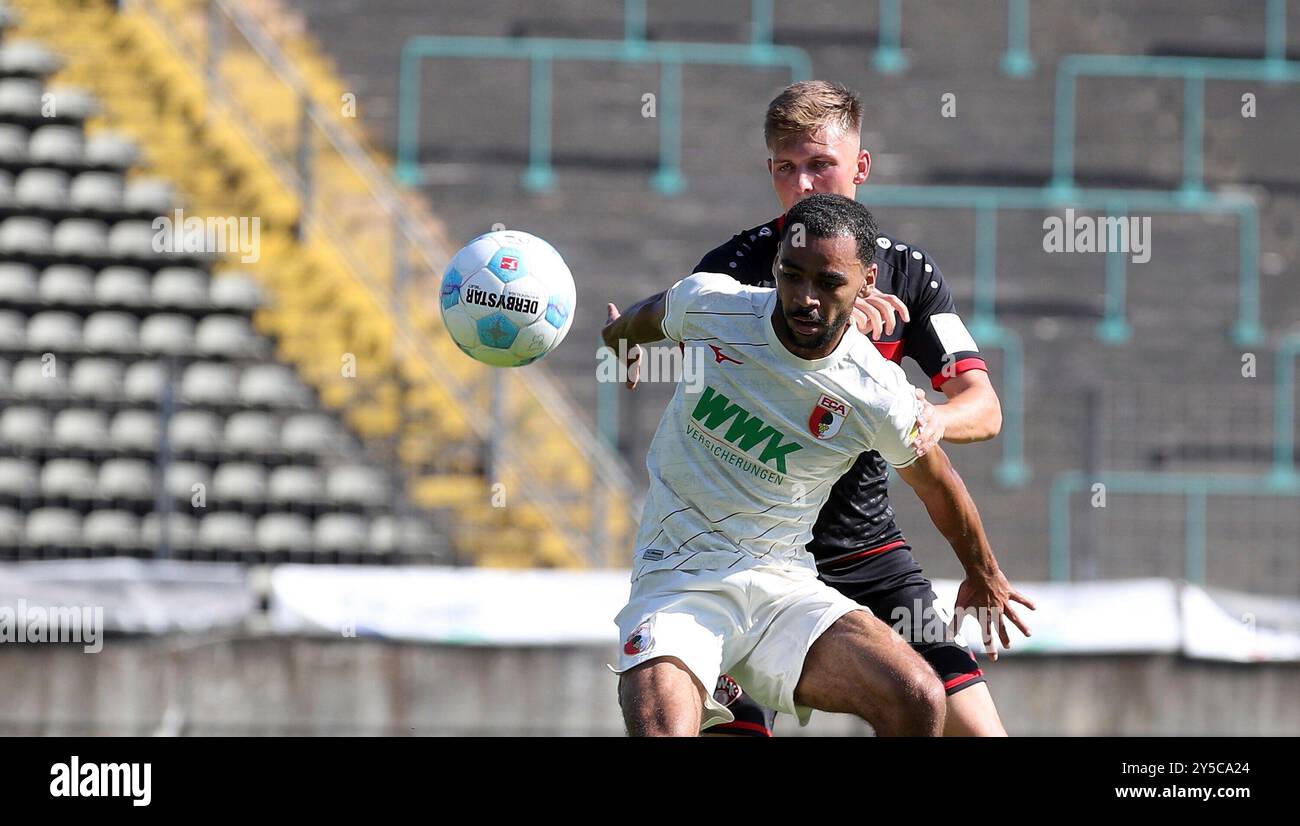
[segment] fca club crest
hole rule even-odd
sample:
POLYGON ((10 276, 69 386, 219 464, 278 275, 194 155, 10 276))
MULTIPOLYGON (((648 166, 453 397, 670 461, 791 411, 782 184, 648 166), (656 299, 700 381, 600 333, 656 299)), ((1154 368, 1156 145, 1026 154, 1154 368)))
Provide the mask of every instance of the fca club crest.
POLYGON ((809 419, 809 431, 815 437, 823 440, 832 438, 839 432, 844 420, 851 413, 851 408, 845 403, 827 394, 822 394, 809 419))
POLYGON ((624 655, 633 656, 649 651, 653 644, 653 639, 651 631, 651 622, 647 620, 639 625, 629 636, 624 644, 624 655))

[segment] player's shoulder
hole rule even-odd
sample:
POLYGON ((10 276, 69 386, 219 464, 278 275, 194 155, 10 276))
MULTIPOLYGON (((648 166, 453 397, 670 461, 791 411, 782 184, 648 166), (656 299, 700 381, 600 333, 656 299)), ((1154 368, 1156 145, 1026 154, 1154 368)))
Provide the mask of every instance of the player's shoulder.
POLYGON ((699 271, 681 280, 670 290, 670 301, 678 304, 682 311, 697 314, 757 311, 773 289, 747 285, 724 273, 699 271))
POLYGON ((845 361, 847 368, 844 378, 845 389, 863 404, 869 411, 888 412, 900 396, 911 397, 914 392, 902 368, 897 364, 883 356, 869 338, 852 330, 849 334, 856 334, 846 353, 845 361))
POLYGON ((703 257, 696 269, 724 273, 747 283, 766 283, 771 277, 771 266, 779 241, 784 216, 779 216, 769 221, 737 233, 727 241, 712 250, 703 257))
POLYGON ((874 259, 880 271, 878 277, 883 287, 892 285, 894 294, 900 294, 907 290, 921 290, 933 282, 937 285, 942 279, 937 263, 924 249, 882 231, 878 237, 874 259))

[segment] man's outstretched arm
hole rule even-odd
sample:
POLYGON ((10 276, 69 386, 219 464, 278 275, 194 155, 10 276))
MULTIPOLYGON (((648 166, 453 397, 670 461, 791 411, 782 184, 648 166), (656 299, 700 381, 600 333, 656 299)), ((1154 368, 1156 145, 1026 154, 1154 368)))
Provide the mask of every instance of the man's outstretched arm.
POLYGON ((998 658, 993 641, 994 619, 1003 648, 1012 645, 1002 617, 1009 619, 1027 636, 1031 635, 1030 629, 1018 616, 1011 603, 1015 601, 1033 610, 1033 603, 1013 589, 1000 569, 987 540, 978 510, 962 480, 942 449, 936 446, 910 465, 897 471, 914 490, 926 507, 932 521, 952 547, 966 571, 966 576, 959 589, 954 609, 954 627, 959 626, 961 617, 974 608, 981 623, 986 650, 993 661, 998 658))
POLYGON ((635 387, 639 378, 639 363, 642 355, 641 344, 665 339, 663 324, 666 309, 665 292, 661 292, 634 304, 622 315, 613 303, 607 304, 608 318, 602 332, 604 344, 618 353, 620 340, 624 341, 627 354, 627 375, 626 386, 630 389, 635 387))

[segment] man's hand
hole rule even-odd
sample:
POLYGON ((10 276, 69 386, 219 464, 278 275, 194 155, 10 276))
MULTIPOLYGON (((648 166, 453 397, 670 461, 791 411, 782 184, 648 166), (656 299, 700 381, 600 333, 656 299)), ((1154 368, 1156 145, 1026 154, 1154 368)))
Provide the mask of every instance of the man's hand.
POLYGON ((1032 636, 1031 629, 1021 621, 1010 602, 1015 601, 1031 609, 1035 609, 1033 602, 1012 589, 1008 581, 999 569, 995 568, 989 573, 969 573, 960 586, 954 605, 954 612, 951 633, 955 638, 966 615, 974 614, 982 625, 982 634, 986 652, 993 661, 997 660, 998 654, 993 638, 995 621, 998 634, 1004 648, 1011 648, 1011 641, 1003 618, 1009 619, 1027 637, 1032 636))
POLYGON ((917 457, 923 456, 943 439, 946 430, 947 414, 943 405, 935 406, 929 402, 923 389, 916 387, 916 395, 920 403, 920 409, 918 413, 918 424, 921 428, 913 444, 917 457))
POLYGON ((865 286, 855 300, 852 316, 855 325, 860 332, 877 340, 883 335, 892 334, 896 323, 895 316, 901 316, 904 322, 910 321, 910 314, 906 305, 899 297, 879 291, 872 285, 865 286))
MULTIPOLYGON (((627 353, 627 360, 626 371, 627 379, 625 383, 628 389, 634 389, 639 380, 639 367, 643 352, 641 346, 637 343, 627 353)), ((614 322, 621 317, 615 304, 609 302, 607 306, 608 314, 607 322, 602 331, 602 337, 606 345, 612 349, 617 355, 618 349, 618 338, 614 328, 614 322)))

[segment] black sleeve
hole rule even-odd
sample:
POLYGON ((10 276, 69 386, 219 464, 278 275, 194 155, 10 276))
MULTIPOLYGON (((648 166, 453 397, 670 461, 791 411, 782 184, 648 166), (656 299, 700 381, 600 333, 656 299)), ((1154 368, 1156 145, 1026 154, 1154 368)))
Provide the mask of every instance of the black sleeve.
POLYGON ((956 308, 950 289, 938 267, 928 255, 922 253, 919 259, 909 252, 907 261, 909 290, 905 297, 911 316, 904 342, 903 354, 913 359, 931 379, 934 389, 938 390, 947 379, 972 369, 988 370, 986 365, 956 308))
POLYGON ((705 255, 691 272, 714 272, 731 274, 732 269, 727 266, 734 258, 733 251, 739 243, 740 236, 738 234, 728 241, 705 254, 705 255))

